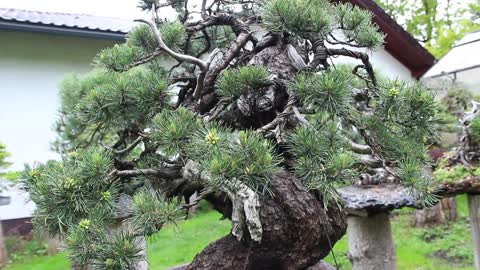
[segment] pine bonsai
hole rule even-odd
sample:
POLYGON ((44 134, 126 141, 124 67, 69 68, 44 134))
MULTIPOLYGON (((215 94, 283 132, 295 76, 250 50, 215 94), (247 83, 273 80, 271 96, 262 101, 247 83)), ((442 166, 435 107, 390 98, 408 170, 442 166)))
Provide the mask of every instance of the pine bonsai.
POLYGON ((185 215, 185 209, 199 201, 183 202, 177 198, 188 198, 195 192, 232 222, 232 233, 210 245, 185 269, 305 269, 318 263, 345 233, 346 220, 336 188, 360 181, 370 183, 386 179, 408 186, 423 202, 431 202, 430 178, 423 173, 423 168, 429 162, 424 141, 435 134, 436 106, 433 95, 418 85, 382 79, 376 75, 365 51, 382 47, 384 37, 371 21, 372 14, 349 4, 333 4, 326 0, 202 1, 197 11, 187 1, 175 0, 160 3, 156 0, 142 0, 139 7, 153 14, 151 20, 142 20, 127 36, 126 43, 103 50, 94 60, 97 68, 86 76, 69 76, 61 86, 61 116, 57 125, 59 137, 54 146, 63 155, 63 159, 27 168, 25 172, 25 185, 37 207, 33 221, 38 231, 62 237, 67 245, 70 258, 79 268, 112 269, 145 269, 144 239, 185 215), (330 59, 337 56, 351 57, 358 60, 358 66, 333 65, 330 59), (162 20, 159 14, 172 8, 179 12, 177 21, 162 20))

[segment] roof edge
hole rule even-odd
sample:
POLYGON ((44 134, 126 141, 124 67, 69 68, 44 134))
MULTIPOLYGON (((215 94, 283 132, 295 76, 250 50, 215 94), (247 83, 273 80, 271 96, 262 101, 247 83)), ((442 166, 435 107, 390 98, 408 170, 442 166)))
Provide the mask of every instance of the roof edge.
POLYGON ((408 68, 411 72, 412 76, 418 79, 432 67, 437 59, 409 33, 401 26, 382 8, 373 0, 339 0, 342 1, 346 1, 372 12, 374 16, 373 20, 379 27, 382 32, 386 34, 385 43, 385 49, 400 62, 408 68))
POLYGON ((121 41, 125 39, 125 33, 121 32, 108 31, 102 30, 96 30, 81 28, 62 26, 49 25, 36 23, 23 22, 1 19, 0 20, 0 30, 15 31, 27 32, 34 33, 39 33, 79 37, 93 38, 107 40, 116 40, 121 41))

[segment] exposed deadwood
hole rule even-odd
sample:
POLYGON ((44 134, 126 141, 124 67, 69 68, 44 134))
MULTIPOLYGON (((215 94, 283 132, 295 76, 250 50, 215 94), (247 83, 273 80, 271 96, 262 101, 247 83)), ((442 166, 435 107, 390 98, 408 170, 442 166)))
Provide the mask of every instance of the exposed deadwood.
POLYGON ((208 66, 206 62, 198 58, 188 55, 178 53, 169 48, 164 42, 158 29, 154 22, 150 20, 140 19, 138 19, 134 21, 136 21, 145 23, 149 26, 152 31, 160 49, 164 51, 173 58, 180 62, 184 62, 183 61, 194 64, 198 66, 203 70, 207 70, 208 66))
POLYGON ((163 178, 171 179, 175 179, 181 177, 179 168, 163 168, 155 169, 151 168, 153 169, 145 169, 123 170, 115 170, 110 173, 111 176, 125 177, 146 176, 157 176, 163 178))
POLYGON ((351 147, 354 152, 360 154, 372 154, 372 150, 368 145, 364 145, 353 142, 351 142, 351 147))

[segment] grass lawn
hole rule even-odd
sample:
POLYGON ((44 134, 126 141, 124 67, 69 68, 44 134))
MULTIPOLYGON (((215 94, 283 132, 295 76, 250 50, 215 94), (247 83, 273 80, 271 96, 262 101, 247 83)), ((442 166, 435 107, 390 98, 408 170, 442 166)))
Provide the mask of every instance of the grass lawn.
MULTIPOLYGON (((473 270, 473 258, 469 226, 466 217, 468 215, 465 197, 459 197, 458 201, 459 219, 457 223, 433 229, 417 229, 409 227, 409 222, 412 210, 404 210, 397 212, 393 219, 393 232, 397 247, 398 268, 408 270, 448 270, 452 269, 465 270, 473 270)), ((202 212, 192 219, 180 223, 178 228, 171 226, 164 229, 149 240, 148 251, 151 270, 162 270, 172 266, 191 261, 196 254, 212 241, 226 235, 230 229, 230 223, 226 221, 219 221, 220 215, 214 212, 202 212)), ((5 270, 65 270, 69 269, 68 261, 63 253, 52 256, 42 256, 27 258, 9 265, 5 270)), ((337 262, 342 270, 351 268, 347 258, 347 239, 345 237, 334 246, 334 251, 337 262)), ((331 254, 326 260, 330 263, 335 264, 331 254)))

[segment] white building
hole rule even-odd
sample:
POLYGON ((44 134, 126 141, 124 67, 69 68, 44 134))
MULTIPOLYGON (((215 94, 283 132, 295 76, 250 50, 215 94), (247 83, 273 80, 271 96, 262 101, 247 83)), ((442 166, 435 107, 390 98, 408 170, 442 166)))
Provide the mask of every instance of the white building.
POLYGON ((444 56, 423 76, 423 80, 427 81, 435 87, 441 89, 445 90, 453 84, 471 91, 476 94, 480 94, 480 78, 479 74, 480 70, 480 31, 476 31, 465 35, 461 40, 457 41, 449 52, 444 56))
MULTIPOLYGON (((56 154, 50 151, 50 143, 55 137, 52 127, 55 121, 59 104, 58 85, 66 73, 85 73, 92 68, 90 61, 101 49, 123 41, 125 33, 132 27, 132 20, 110 18, 88 15, 40 12, 12 9, 0 9, 0 128, 0 140, 6 144, 8 151, 12 153, 13 169, 22 169, 24 163, 42 162, 56 157, 56 154)), ((392 19, 372 0, 349 0, 352 4, 368 9, 374 13, 374 21, 386 35, 385 48, 369 53, 374 67, 389 76, 405 80, 416 80, 433 65, 435 58, 392 19)), ((342 62, 347 61, 347 58, 337 58, 333 61, 342 62)), ((0 218, 4 209, 0 208, 0 218)))

